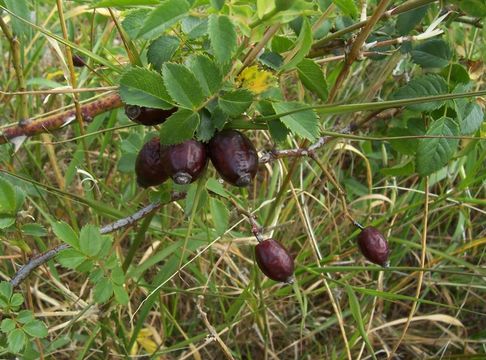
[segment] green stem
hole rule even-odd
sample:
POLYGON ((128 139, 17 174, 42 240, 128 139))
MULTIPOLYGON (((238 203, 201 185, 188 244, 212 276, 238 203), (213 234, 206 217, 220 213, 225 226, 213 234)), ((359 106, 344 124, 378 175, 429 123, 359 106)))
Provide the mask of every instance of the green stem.
POLYGON ((453 94, 447 94, 430 96, 388 101, 353 104, 349 104, 339 105, 331 104, 311 106, 305 106, 286 112, 278 114, 253 118, 253 121, 265 121, 278 119, 285 116, 304 111, 311 110, 315 110, 322 114, 341 114, 362 111, 382 110, 386 109, 431 102, 449 100, 472 97, 476 97, 486 95, 486 90, 481 90, 481 91, 457 93, 453 94))
POLYGON ((275 8, 274 9, 269 12, 270 13, 265 14, 262 18, 255 21, 248 26, 252 29, 256 27, 266 21, 270 19, 274 16, 280 11, 275 8))

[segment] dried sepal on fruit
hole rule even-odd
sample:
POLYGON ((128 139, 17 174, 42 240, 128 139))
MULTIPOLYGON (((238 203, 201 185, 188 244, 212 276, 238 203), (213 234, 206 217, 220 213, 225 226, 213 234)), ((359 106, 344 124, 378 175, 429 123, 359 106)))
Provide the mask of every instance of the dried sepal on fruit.
POLYGON ((175 183, 182 185, 191 183, 198 179, 203 173, 207 165, 208 159, 206 147, 203 143, 195 140, 188 140, 180 144, 167 146, 163 146, 161 149, 161 163, 164 169, 165 173, 171 177, 175 183))
POLYGON ((370 226, 363 229, 358 236, 358 245, 361 252, 368 260, 383 267, 387 267, 389 263, 388 260, 390 252, 388 243, 386 239, 382 233, 375 228, 370 226))
POLYGON ((278 242, 273 239, 268 239, 259 243, 255 248, 255 256, 257 264, 263 273, 268 277, 273 280, 282 282, 291 283, 293 279, 294 265, 294 260, 286 249, 278 242))
POLYGON ((256 174, 258 167, 258 154, 253 144, 245 135, 238 131, 234 130, 223 130, 215 135, 209 142, 209 155, 214 166, 223 179, 233 185, 241 187, 248 186, 256 174))
POLYGON ((143 145, 136 158, 135 169, 138 185, 145 188, 152 186, 156 186, 161 184, 169 178, 161 163, 160 152, 161 147, 159 137, 153 138, 143 145))
POLYGON ((135 105, 125 105, 125 113, 129 119, 137 123, 148 126, 160 124, 166 121, 167 118, 177 111, 176 107, 166 110, 162 109, 154 108, 143 107, 135 105))

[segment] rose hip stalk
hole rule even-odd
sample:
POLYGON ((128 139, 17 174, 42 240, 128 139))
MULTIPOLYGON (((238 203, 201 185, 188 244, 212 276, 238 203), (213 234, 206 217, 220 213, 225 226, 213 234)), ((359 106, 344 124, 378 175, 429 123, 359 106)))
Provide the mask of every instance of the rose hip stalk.
POLYGON ((240 132, 235 130, 223 130, 214 136, 209 143, 209 155, 214 166, 223 179, 233 185, 241 187, 248 186, 256 174, 258 167, 258 156, 254 146, 248 138, 240 132))
POLYGON ((390 253, 388 243, 383 234, 373 227, 365 227, 358 236, 358 245, 361 252, 368 260, 374 263, 384 267, 388 267, 388 263, 389 253, 390 253))
POLYGON ((153 108, 142 107, 135 105, 125 105, 125 113, 129 119, 137 123, 142 124, 147 126, 160 124, 164 122, 167 118, 177 111, 177 108, 175 107, 168 110, 153 108))
POLYGON ((195 140, 189 140, 180 144, 162 147, 161 152, 161 163, 164 169, 165 173, 171 177, 175 183, 183 185, 191 183, 198 179, 203 173, 206 167, 208 160, 206 148, 204 144, 195 140))
POLYGON ((156 137, 144 144, 136 159, 135 170, 137 178, 137 182, 140 186, 145 188, 162 184, 169 177, 163 169, 160 159, 160 139, 156 137))
POLYGON ((278 242, 272 239, 268 239, 259 243, 255 248, 256 262, 263 273, 272 280, 289 283, 292 282, 292 277, 294 269, 294 263, 293 259, 285 248, 278 242))

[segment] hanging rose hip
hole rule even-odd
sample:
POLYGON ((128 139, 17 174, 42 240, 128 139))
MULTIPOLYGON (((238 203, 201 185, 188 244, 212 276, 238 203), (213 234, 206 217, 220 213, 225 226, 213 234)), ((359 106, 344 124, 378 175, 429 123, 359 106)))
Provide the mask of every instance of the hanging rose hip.
POLYGON ((207 165, 208 160, 206 146, 202 143, 195 140, 189 140, 180 144, 162 147, 161 152, 161 163, 164 169, 165 173, 171 177, 175 183, 183 185, 191 183, 198 179, 203 173, 207 165))
POLYGON ((374 263, 384 267, 388 266, 388 261, 390 250, 386 239, 383 234, 373 227, 365 227, 358 236, 358 245, 361 252, 368 260, 374 263))
POLYGON ((209 142, 209 155, 214 166, 222 178, 226 181, 235 186, 244 187, 249 185, 251 181, 255 176, 258 168, 258 157, 256 149, 248 138, 240 132, 235 130, 223 130, 215 135, 209 142))
POLYGON ((165 172, 160 160, 160 139, 156 137, 144 144, 137 156, 135 166, 135 170, 139 186, 146 188, 152 186, 156 186, 161 184, 168 179, 169 176, 165 172))
POLYGON ((167 110, 154 108, 142 107, 135 105, 125 105, 125 113, 129 119, 137 123, 148 126, 160 124, 164 122, 167 118, 177 111, 177 107, 167 110))
POLYGON ((267 239, 258 244, 255 248, 255 255, 257 264, 263 273, 272 280, 283 282, 291 283, 294 269, 294 261, 286 249, 278 242, 272 239, 267 239))
POLYGON ((72 57, 73 65, 76 67, 84 67, 86 64, 85 60, 80 56, 75 54, 73 54, 72 57))

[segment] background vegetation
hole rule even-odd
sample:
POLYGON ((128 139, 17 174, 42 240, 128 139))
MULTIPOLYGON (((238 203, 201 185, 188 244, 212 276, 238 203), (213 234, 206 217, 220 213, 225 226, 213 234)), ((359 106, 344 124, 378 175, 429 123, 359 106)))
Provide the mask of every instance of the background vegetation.
POLYGON ((398 358, 482 359, 486 357, 485 254, 486 249, 484 79, 486 5, 483 0, 438 1, 278 0, 149 0, 53 1, 0 0, 0 145, 0 278, 0 358, 61 359, 151 358, 158 359, 333 359, 398 358), (134 160, 144 141, 160 132, 162 143, 175 143, 194 136, 205 141, 223 126, 244 129, 264 159, 250 188, 239 189, 220 182, 211 165, 204 178, 189 186, 178 187, 169 182, 157 188, 142 190, 135 182, 134 160), (295 282, 287 286, 265 278, 254 263, 254 239, 249 222, 235 206, 253 212, 265 235, 280 240, 296 258, 295 282), (390 268, 384 269, 366 262, 355 246, 358 231, 349 218, 376 227, 387 236, 391 247, 390 268), (178 105, 180 111, 160 127, 145 128, 127 120, 116 92, 125 103, 165 108, 178 105), (24 263, 51 248, 60 253, 29 273, 25 280, 9 283, 24 263), (278 151, 304 148, 321 139, 321 145, 312 153, 278 151), (73 67, 72 54, 82 56, 87 66, 73 67), (96 106, 77 107, 94 99, 96 106), (134 221, 128 216, 144 210, 134 221))

